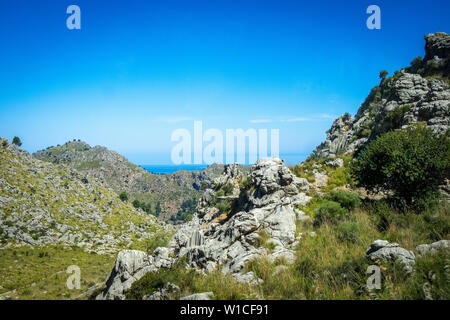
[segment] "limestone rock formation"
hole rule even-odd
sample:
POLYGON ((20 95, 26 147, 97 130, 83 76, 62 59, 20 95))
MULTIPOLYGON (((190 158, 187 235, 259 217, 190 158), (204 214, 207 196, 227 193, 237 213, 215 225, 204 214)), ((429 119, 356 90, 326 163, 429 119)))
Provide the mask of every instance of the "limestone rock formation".
MULTIPOLYGON (((223 165, 214 164, 201 171, 190 171, 182 170, 166 175, 149 173, 144 169, 132 163, 116 152, 101 146, 92 146, 82 141, 73 140, 60 146, 52 147, 34 153, 33 157, 40 160, 64 166, 78 171, 88 179, 94 178, 119 193, 126 192, 130 197, 130 202, 134 199, 151 203, 154 209, 157 202, 160 202, 162 213, 166 219, 180 210, 183 201, 199 197, 202 191, 202 185, 210 185, 212 180, 223 172, 223 165), (174 194, 179 195, 174 198, 174 194)), ((247 170, 242 165, 241 170, 247 170)))
MULTIPOLYGON (((204 269, 213 269, 221 264, 223 273, 239 273, 247 261, 257 256, 264 255, 274 255, 292 260, 293 253, 290 249, 295 240, 295 222, 297 218, 294 206, 300 204, 305 204, 309 201, 309 197, 299 191, 299 187, 304 188, 305 181, 295 178, 279 158, 259 160, 251 169, 252 188, 248 190, 240 190, 240 197, 234 199, 234 208, 225 217, 220 217, 220 213, 205 199, 199 204, 207 207, 199 207, 199 214, 190 223, 180 229, 172 239, 171 244, 180 256, 187 255, 193 266, 204 269), (267 249, 258 245, 263 231, 267 233, 276 247, 273 253, 269 253, 267 249)), ((226 175, 231 178, 236 176, 236 172, 232 170, 226 175)))
POLYGON ((426 35, 425 56, 423 60, 413 62, 411 66, 396 72, 390 77, 381 80, 380 85, 373 88, 369 95, 359 109, 354 118, 347 114, 336 119, 327 133, 326 139, 314 151, 313 156, 322 158, 355 152, 379 135, 389 130, 403 128, 411 124, 421 123, 431 128, 438 133, 446 133, 450 128, 450 83, 449 79, 450 61, 450 35, 443 33, 426 35))
POLYGON ((106 290, 97 298, 106 299, 122 299, 131 282, 137 281, 145 272, 152 272, 162 267, 169 268, 176 258, 186 257, 189 265, 205 273, 220 267, 223 273, 233 275, 238 282, 260 283, 261 279, 257 279, 252 273, 241 274, 246 262, 256 257, 265 256, 272 261, 279 259, 285 263, 294 262, 295 254, 292 248, 297 244, 296 231, 296 220, 305 214, 296 209, 295 205, 305 205, 311 199, 301 191, 308 188, 306 180, 296 178, 279 158, 261 159, 252 168, 248 177, 243 176, 235 165, 225 166, 224 174, 214 180, 213 189, 206 190, 198 203, 197 212, 191 221, 180 228, 170 241, 170 248, 159 248, 152 256, 146 256, 145 253, 123 252, 118 256, 115 266, 109 278, 106 290), (230 184, 234 187, 229 196, 216 196, 225 184, 230 184), (264 246, 264 242, 271 244, 272 251, 264 246), (162 258, 165 262, 160 264, 162 258), (229 205, 224 208, 224 203, 229 205))
POLYGON ((100 253, 114 253, 132 243, 133 238, 145 239, 152 237, 158 228, 155 224, 155 218, 137 210, 130 205, 121 201, 116 193, 100 183, 94 178, 86 180, 78 171, 38 160, 5 139, 0 138, 0 247, 13 246, 19 246, 24 244, 35 245, 54 244, 59 243, 70 246, 75 245, 82 248, 86 251, 100 253), (125 222, 118 224, 117 220, 125 222))
POLYGON ((412 272, 415 261, 415 256, 413 252, 402 248, 396 243, 390 243, 385 240, 375 240, 369 247, 366 252, 367 257, 374 262, 381 261, 396 261, 402 264, 407 272, 412 272))
POLYGON ((431 254, 441 250, 450 250, 450 240, 442 240, 429 244, 422 244, 416 247, 416 250, 419 256, 423 256, 427 254, 432 253, 431 254))

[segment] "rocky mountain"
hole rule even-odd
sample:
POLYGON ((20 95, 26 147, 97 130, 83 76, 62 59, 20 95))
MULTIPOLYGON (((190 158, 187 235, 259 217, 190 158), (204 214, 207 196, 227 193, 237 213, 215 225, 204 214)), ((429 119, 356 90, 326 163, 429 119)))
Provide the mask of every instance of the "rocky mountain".
POLYGON ((186 257, 190 266, 200 270, 211 271, 219 267, 223 273, 232 275, 237 281, 248 282, 258 281, 252 273, 242 273, 245 264, 255 257, 264 256, 273 261, 280 259, 292 262, 296 256, 293 249, 302 235, 296 233, 296 221, 309 218, 295 206, 307 204, 311 198, 304 193, 310 187, 307 181, 292 174, 280 158, 259 160, 252 168, 248 177, 241 174, 237 165, 226 165, 224 173, 213 181, 211 189, 207 189, 198 203, 197 212, 192 220, 180 228, 170 241, 169 248, 159 248, 151 255, 138 251, 129 250, 121 252, 118 257, 114 268, 107 282, 107 288, 97 299, 124 299, 126 292, 134 282, 149 272, 154 272, 161 268, 170 268, 179 257, 186 257))
POLYGON ((336 119, 327 134, 326 140, 321 143, 312 154, 313 158, 333 157, 340 154, 347 154, 355 152, 379 135, 390 130, 404 128, 413 124, 425 125, 440 133, 447 133, 450 127, 450 79, 450 35, 443 33, 436 33, 425 36, 425 55, 422 60, 419 56, 413 60, 410 66, 394 73, 391 77, 383 78, 378 86, 374 87, 353 118, 348 113, 336 119))
POLYGON ((94 177, 86 177, 73 169, 39 160, 0 137, 0 239, 2 248, 19 247, 26 244, 31 245, 61 244, 69 246, 76 246, 99 254, 116 252, 133 244, 135 239, 142 241, 149 239, 162 229, 155 221, 154 217, 120 200, 118 194, 102 184, 94 177))
POLYGON ((136 199, 144 203, 150 203, 154 213, 158 202, 160 204, 162 218, 167 218, 178 213, 184 201, 193 199, 197 201, 202 191, 202 187, 208 186, 211 179, 223 172, 223 165, 215 164, 202 171, 190 171, 182 170, 169 174, 153 174, 132 163, 116 152, 100 146, 92 147, 84 142, 74 140, 63 145, 49 148, 37 152, 32 155, 37 159, 66 166, 76 170, 87 177, 96 179, 103 182, 106 186, 110 187, 118 193, 125 192, 130 196, 130 202, 136 199))
MULTIPOLYGON (((419 282, 418 297, 449 296, 434 290, 440 286, 422 278, 432 268, 435 279, 442 271, 441 262, 448 258, 448 209, 445 204, 430 216, 414 217, 397 225, 394 218, 387 224, 388 215, 396 215, 379 198, 367 199, 378 204, 360 208, 364 190, 353 189, 354 182, 349 172, 351 155, 380 134, 414 124, 427 126, 438 132, 448 134, 450 120, 448 107, 450 99, 449 72, 449 36, 443 32, 426 36, 425 59, 415 58, 410 66, 387 78, 382 73, 380 85, 373 89, 354 118, 347 114, 337 119, 327 134, 327 138, 307 161, 289 170, 280 158, 262 159, 256 162, 248 175, 243 175, 236 165, 225 165, 223 174, 213 179, 198 201, 196 211, 191 221, 180 226, 167 247, 159 247, 152 254, 132 249, 120 252, 102 292, 96 295, 96 299, 122 299, 131 298, 156 300, 173 299, 209 299, 217 293, 210 290, 192 292, 183 280, 173 283, 166 279, 178 279, 170 271, 177 273, 190 268, 209 279, 217 280, 217 272, 226 279, 222 286, 215 286, 217 292, 240 283, 248 286, 239 288, 259 297, 272 296, 291 299, 293 295, 300 298, 321 299, 325 297, 340 298, 334 294, 338 287, 343 297, 385 298, 386 291, 375 293, 363 287, 367 279, 366 268, 381 264, 384 269, 396 264, 401 265, 407 275, 397 287, 404 285, 411 291, 419 282), (440 231, 432 232, 430 222, 435 218, 440 231), (403 241, 390 243, 381 237, 403 241), (274 290, 281 290, 281 295, 272 294, 274 290), (164 277, 157 281, 151 275, 164 277)), ((387 297, 398 297, 395 289, 387 297)), ((409 219, 406 214, 395 219, 409 219)))
MULTIPOLYGON (((163 285, 144 295, 132 298, 151 300, 166 300, 175 298, 185 300, 208 300, 214 296, 214 292, 191 292, 182 296, 179 285, 169 282, 164 284, 164 271, 179 268, 179 260, 186 264, 183 268, 192 269, 206 277, 217 271, 230 280, 247 285, 258 292, 270 278, 283 278, 283 273, 291 272, 290 277, 302 277, 299 273, 304 268, 308 270, 304 277, 319 277, 314 269, 310 269, 304 261, 310 261, 311 252, 300 249, 308 243, 314 243, 313 250, 335 251, 329 242, 320 248, 323 235, 316 241, 310 239, 318 237, 315 231, 300 231, 307 225, 314 225, 314 219, 299 209, 309 205, 311 201, 320 201, 320 195, 311 189, 307 180, 293 175, 279 158, 260 160, 252 167, 249 177, 242 176, 236 165, 226 166, 223 174, 212 182, 212 188, 207 190, 198 202, 197 211, 192 221, 181 226, 172 238, 167 247, 158 247, 152 254, 137 250, 124 250, 119 253, 103 290, 95 298, 99 300, 110 299, 127 299, 135 284, 149 274, 160 275, 163 285), (247 267, 256 261, 266 261, 274 266, 264 280, 247 267), (228 188, 227 196, 223 191, 228 188)), ((347 254, 365 257, 368 264, 398 264, 407 275, 413 275, 416 267, 416 259, 420 260, 419 269, 425 259, 430 259, 430 255, 443 254, 449 256, 450 240, 442 240, 426 244, 421 243, 415 247, 414 251, 402 248, 399 244, 378 239, 370 243, 369 248, 358 253, 351 250, 347 254)), ((427 289, 426 296, 433 297, 432 289, 427 289)), ((435 286, 425 281, 424 288, 435 286)), ((343 268, 349 268, 349 261, 345 261, 343 268)), ((326 232, 332 232, 329 225, 325 227, 326 232)), ((330 270, 335 270, 338 266, 333 265, 330 270)), ((341 244, 332 242, 337 246, 341 244)), ((312 294, 316 298, 320 296, 312 294)))

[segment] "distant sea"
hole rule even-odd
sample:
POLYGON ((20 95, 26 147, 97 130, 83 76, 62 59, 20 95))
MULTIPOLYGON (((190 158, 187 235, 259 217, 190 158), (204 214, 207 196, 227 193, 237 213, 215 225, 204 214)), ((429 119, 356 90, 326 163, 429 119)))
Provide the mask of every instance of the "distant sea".
MULTIPOLYGON (((204 164, 200 165, 193 164, 187 165, 170 165, 172 164, 166 165, 158 164, 156 165, 141 165, 141 167, 151 173, 160 174, 169 174, 181 170, 196 171, 203 170, 209 166, 204 164)), ((290 165, 294 166, 299 163, 305 160, 308 154, 282 154, 281 157, 285 161, 286 165, 290 165)))
POLYGON ((193 171, 202 170, 208 167, 208 165, 197 165, 191 164, 193 165, 142 165, 141 167, 151 173, 160 174, 169 174, 175 172, 179 170, 184 170, 193 171))

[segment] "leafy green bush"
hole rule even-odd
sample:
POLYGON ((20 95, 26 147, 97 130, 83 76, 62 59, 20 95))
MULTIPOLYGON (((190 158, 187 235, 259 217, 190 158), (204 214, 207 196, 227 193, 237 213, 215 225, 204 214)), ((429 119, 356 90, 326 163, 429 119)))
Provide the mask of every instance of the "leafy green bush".
POLYGON ((314 221, 314 225, 319 226, 324 222, 335 223, 339 221, 344 219, 348 214, 348 210, 344 208, 337 202, 328 200, 324 200, 319 206, 319 207, 315 209, 314 221))
POLYGON ((22 144, 22 143, 19 137, 15 136, 12 141, 12 143, 20 147, 22 144))
POLYGON ((442 300, 450 300, 450 287, 448 262, 450 259, 449 251, 442 250, 436 253, 426 255, 423 257, 416 259, 415 270, 414 274, 403 283, 402 298, 407 299, 421 300, 425 299, 442 300))
POLYGON ((122 200, 124 202, 128 201, 128 194, 124 192, 121 192, 119 195, 120 200, 122 200))
POLYGON ((184 201, 181 205, 181 207, 176 216, 171 216, 171 220, 175 222, 177 220, 185 221, 189 221, 192 219, 193 215, 195 212, 197 203, 197 199, 195 198, 191 198, 193 199, 188 199, 184 201))
POLYGON ((410 105, 404 105, 398 107, 391 111, 387 112, 385 119, 385 123, 387 124, 389 129, 393 129, 400 128, 401 126, 404 115, 410 110, 410 105))
POLYGON ((166 247, 168 244, 170 240, 170 234, 162 232, 157 234, 146 242, 146 247, 148 254, 152 254, 155 249, 159 247, 166 247))
POLYGON ((136 199, 132 202, 133 207, 138 208, 140 207, 140 201, 136 199))
POLYGON ((251 188, 253 181, 254 180, 250 177, 246 177, 248 178, 243 178, 240 182, 240 188, 244 189, 245 190, 249 190, 251 188))
POLYGON ((220 213, 227 213, 231 210, 233 203, 232 199, 226 199, 221 201, 215 206, 218 208, 220 213))
POLYGON ((232 184, 228 183, 220 186, 219 187, 216 193, 216 196, 228 196, 232 194, 234 187, 232 184))
POLYGON ((363 150, 352 164, 351 173, 361 186, 372 192, 384 191, 393 193, 393 199, 403 207, 410 207, 420 210, 430 206, 439 194, 438 187, 446 177, 450 176, 450 139, 445 136, 436 136, 431 129, 420 127, 415 127, 404 130, 392 131, 380 136, 363 150))
POLYGON ((152 294, 155 291, 162 288, 169 282, 183 287, 188 286, 192 286, 196 273, 193 269, 187 270, 182 267, 183 261, 177 261, 175 265, 169 269, 162 268, 155 272, 150 272, 146 274, 139 280, 134 283, 126 295, 126 299, 131 300, 141 300, 144 295, 152 294))
POLYGON ((362 203, 358 194, 353 192, 342 190, 332 190, 326 197, 326 199, 336 202, 337 202, 344 208, 348 210, 351 210, 360 207, 362 203))
POLYGON ((427 234, 428 239, 431 241, 438 241, 447 238, 450 233, 450 220, 448 217, 434 216, 429 214, 425 214, 423 217, 424 223, 420 225, 419 230, 427 234))
POLYGON ((360 232, 358 223, 354 221, 345 221, 340 223, 337 227, 337 237, 340 241, 344 242, 355 243, 359 241, 360 241, 360 232))
POLYGON ((382 232, 386 232, 389 228, 391 224, 393 215, 391 209, 387 204, 385 201, 377 201, 368 206, 369 213, 370 212, 374 218, 375 222, 376 223, 374 223, 378 231, 382 232))

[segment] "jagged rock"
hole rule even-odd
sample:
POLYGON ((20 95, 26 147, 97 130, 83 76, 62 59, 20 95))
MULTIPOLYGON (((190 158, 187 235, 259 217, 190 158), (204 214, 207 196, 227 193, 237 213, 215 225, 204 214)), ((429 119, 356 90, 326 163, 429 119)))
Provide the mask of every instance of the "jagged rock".
POLYGON ((402 248, 396 243, 390 243, 385 240, 376 240, 369 247, 366 252, 367 257, 374 262, 381 261, 396 261, 401 263, 404 267, 405 271, 409 273, 413 271, 413 267, 415 263, 415 256, 413 252, 402 248))
MULTIPOLYGON (((210 185, 212 180, 224 170, 224 166, 220 164, 214 164, 201 171, 190 171, 182 170, 169 174, 162 175, 150 173, 144 169, 132 163, 116 152, 101 146, 92 146, 82 141, 70 141, 62 145, 41 150, 33 154, 34 158, 44 161, 75 169, 83 175, 89 181, 94 178, 111 188, 118 193, 125 192, 130 196, 130 203, 137 195, 140 201, 149 202, 159 201, 163 214, 170 216, 178 213, 183 201, 198 197, 203 191, 204 187, 210 185), (173 196, 175 193, 179 195, 174 200, 173 196)), ((247 173, 247 166, 239 166, 241 172, 247 173)))
POLYGON ((153 258, 144 252, 136 250, 122 250, 118 255, 112 271, 106 283, 107 288, 96 298, 99 300, 108 299, 106 300, 121 299, 125 299, 125 292, 131 287, 132 283, 140 279, 147 272, 151 270, 151 266, 153 262, 153 258))
POLYGON ((431 254, 436 252, 440 250, 449 250, 450 248, 450 240, 442 240, 429 244, 422 244, 417 246, 416 249, 418 256, 423 256, 427 254, 431 254))
POLYGON ((114 267, 110 274, 106 283, 106 289, 95 298, 98 300, 116 300, 125 298, 125 294, 131 287, 133 283, 149 272, 154 272, 161 268, 170 268, 176 259, 170 257, 172 250, 168 248, 158 247, 151 256, 142 251, 134 250, 122 250, 118 255, 114 267))
POLYGON ((0 208, 0 229, 2 238, 17 245, 27 244, 32 246, 37 245, 53 244, 74 245, 88 252, 94 252, 99 254, 114 253, 123 248, 122 243, 127 243, 134 237, 145 239, 152 237, 154 233, 147 231, 151 225, 155 226, 155 218, 136 209, 132 206, 121 201, 116 193, 95 179, 91 179, 86 183, 82 174, 72 169, 38 160, 5 139, 0 138, 0 208), (121 225, 109 219, 113 214, 120 220, 126 216, 128 229, 123 229, 121 225))
POLYGON ((309 189, 309 183, 306 178, 301 178, 294 176, 294 183, 300 190, 304 191, 308 191, 309 189))
POLYGON ((170 294, 172 293, 176 293, 180 291, 180 288, 176 285, 169 282, 168 283, 164 285, 164 287, 156 291, 150 295, 143 296, 143 300, 170 300, 170 294))
MULTIPOLYGON (((307 181, 297 179, 289 170, 279 158, 261 159, 252 167, 250 174, 253 186, 252 191, 245 199, 239 200, 241 210, 237 210, 221 222, 213 223, 215 217, 207 215, 208 210, 203 205, 209 205, 207 201, 200 201, 197 215, 176 233, 170 243, 179 257, 186 255, 193 266, 203 269, 211 268, 221 264, 223 273, 235 274, 241 271, 247 261, 267 253, 267 249, 258 247, 259 232, 264 229, 279 248, 271 258, 283 257, 290 262, 293 258, 293 252, 288 250, 295 240, 296 221, 297 215, 293 206, 297 204, 306 204, 310 198, 298 191, 298 186, 307 187, 307 181), (203 240, 199 241, 201 232, 203 240)), ((232 168, 226 170, 219 182, 230 181, 241 175, 232 168)))
POLYGON ((180 298, 180 300, 211 300, 211 299, 213 296, 214 295, 213 292, 205 292, 201 293, 198 293, 186 296, 180 298))
POLYGON ((325 165, 330 166, 336 168, 342 167, 344 164, 344 160, 340 158, 335 158, 337 159, 327 161, 326 163, 325 161, 325 165))
MULTIPOLYGON (((170 268, 176 259, 185 256, 190 266, 199 269, 203 272, 211 272, 220 265, 224 274, 231 274, 239 281, 261 283, 252 273, 240 274, 248 261, 266 255, 270 261, 278 260, 291 263, 295 260, 295 253, 290 249, 297 244, 295 236, 297 215, 294 206, 300 204, 307 204, 310 198, 298 189, 306 190, 309 186, 306 180, 296 178, 279 158, 261 159, 250 170, 251 188, 239 189, 239 184, 243 176, 237 166, 226 166, 224 174, 214 180, 213 189, 205 193, 198 203, 197 212, 191 221, 181 226, 169 243, 170 248, 157 248, 151 256, 141 253, 121 252, 107 283, 107 289, 97 298, 108 299, 123 299, 131 284, 138 279, 146 272, 153 272, 161 268, 170 268), (231 199, 235 202, 228 212, 220 214, 217 208, 213 210, 215 195, 214 191, 225 183, 232 183, 236 191, 231 199), (260 245, 262 231, 269 235, 268 242, 272 242, 275 248, 272 252, 260 245)), ((166 290, 161 290, 145 298, 150 299, 164 299, 168 297, 166 290)))
POLYGON ((287 249, 281 246, 277 246, 274 250, 274 252, 269 255, 269 261, 276 262, 274 261, 278 260, 284 261, 290 264, 294 263, 295 259, 295 252, 289 249, 287 249))
POLYGON ((251 285, 255 285, 263 283, 263 280, 257 277, 254 273, 254 272, 251 271, 244 274, 238 273, 233 275, 234 278, 237 282, 242 283, 247 283, 251 285))
POLYGON ((426 35, 425 56, 418 67, 411 67, 403 69, 393 75, 381 81, 380 85, 374 88, 359 109, 354 118, 347 114, 336 119, 327 133, 326 139, 314 150, 314 155, 321 158, 334 157, 340 154, 349 154, 359 150, 379 135, 393 129, 399 129, 419 122, 423 123, 434 131, 441 134, 446 133, 450 126, 450 87, 447 80, 450 74, 450 35, 442 33, 426 35), (402 112, 401 117, 398 122, 392 122, 388 114, 396 110, 402 112))
POLYGON ((325 170, 320 172, 318 170, 314 169, 313 172, 315 181, 315 185, 319 188, 323 188, 327 186, 327 183, 328 177, 325 170))

